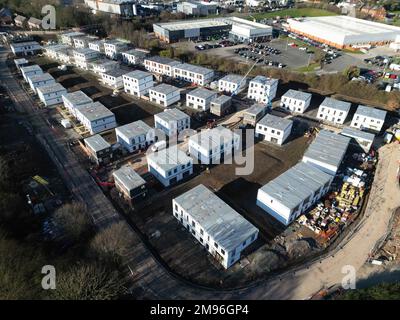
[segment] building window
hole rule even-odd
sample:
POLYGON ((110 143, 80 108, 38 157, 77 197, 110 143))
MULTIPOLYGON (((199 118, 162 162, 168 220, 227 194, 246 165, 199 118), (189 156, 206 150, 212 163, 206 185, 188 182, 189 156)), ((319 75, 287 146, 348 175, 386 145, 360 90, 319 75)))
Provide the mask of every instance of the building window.
POLYGON ((218 248, 218 244, 215 242, 214 243, 214 247, 217 248, 218 248))

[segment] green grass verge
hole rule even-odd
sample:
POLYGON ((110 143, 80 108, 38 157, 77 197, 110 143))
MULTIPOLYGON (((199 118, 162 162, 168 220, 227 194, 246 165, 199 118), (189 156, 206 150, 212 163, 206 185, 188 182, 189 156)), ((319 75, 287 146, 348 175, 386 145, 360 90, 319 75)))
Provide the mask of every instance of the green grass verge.
POLYGON ((296 17, 300 17, 305 16, 309 17, 326 16, 330 16, 337 15, 337 13, 321 9, 313 8, 295 8, 291 9, 286 9, 278 11, 269 12, 253 14, 251 15, 252 17, 247 17, 247 19, 251 20, 253 19, 252 16, 258 20, 269 18, 273 18, 277 16, 283 17, 287 16, 296 17))
POLYGON ((319 68, 320 66, 320 64, 318 63, 312 63, 308 66, 304 66, 297 69, 294 71, 303 72, 312 72, 319 68))

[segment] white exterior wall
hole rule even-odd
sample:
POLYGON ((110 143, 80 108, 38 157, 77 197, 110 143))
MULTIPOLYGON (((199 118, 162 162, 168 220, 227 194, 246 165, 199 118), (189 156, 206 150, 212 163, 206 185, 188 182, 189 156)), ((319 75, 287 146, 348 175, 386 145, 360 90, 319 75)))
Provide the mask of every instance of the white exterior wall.
POLYGON ((115 117, 114 115, 105 117, 103 118, 92 121, 88 119, 81 113, 79 109, 76 110, 77 119, 89 130, 91 134, 93 134, 108 130, 116 127, 116 122, 115 117))
POLYGON ((186 95, 186 106, 192 108, 200 110, 206 111, 210 109, 210 104, 212 99, 217 96, 217 93, 216 93, 212 96, 206 99, 191 95, 192 94, 188 93, 186 95))
POLYGON ((180 92, 178 89, 173 92, 168 94, 160 93, 151 89, 150 88, 149 93, 150 101, 156 103, 165 107, 169 106, 179 101, 180 101, 180 92))
POLYGON ((155 124, 155 128, 162 130, 166 134, 171 137, 178 134, 182 131, 190 128, 190 117, 188 116, 187 118, 179 120, 173 121, 166 121, 161 118, 156 114, 157 115, 154 115, 155 124))
POLYGON ((16 46, 12 44, 11 43, 10 47, 14 55, 22 54, 24 55, 28 55, 28 54, 32 55, 37 51, 41 50, 41 46, 38 44, 30 44, 23 46, 16 46))
POLYGON ((290 98, 283 96, 282 95, 280 106, 292 112, 300 113, 304 113, 309 106, 311 101, 311 97, 305 101, 303 100, 298 99, 290 98))
POLYGON ((148 60, 145 59, 144 62, 146 70, 147 70, 150 72, 154 73, 171 77, 173 76, 173 67, 169 65, 159 63, 148 60))
POLYGON ((328 107, 321 105, 320 105, 317 116, 318 120, 319 119, 337 124, 343 124, 348 114, 348 112, 347 112, 333 108, 328 107))
POLYGON ((22 75, 24 79, 24 80, 28 82, 28 79, 32 76, 36 75, 43 74, 43 70, 38 70, 34 71, 26 72, 22 69, 21 70, 22 75))
POLYGON ((92 52, 88 54, 84 54, 76 52, 73 53, 74 57, 75 65, 79 68, 86 70, 89 70, 89 62, 93 60, 99 56, 99 53, 95 51, 92 52))
POLYGON ((278 145, 282 145, 289 136, 290 135, 293 124, 292 124, 287 128, 284 130, 280 130, 269 127, 259 123, 256 125, 256 129, 255 133, 256 137, 262 137, 266 141, 277 143, 278 145))
POLYGON ((150 158, 147 158, 148 167, 148 171, 152 173, 155 178, 159 181, 166 187, 170 186, 172 179, 176 178, 176 182, 180 181, 184 178, 183 174, 188 171, 188 175, 193 174, 193 165, 192 160, 185 164, 179 164, 172 168, 167 171, 162 168, 154 161, 150 158))
POLYGON ((232 93, 236 91, 236 93, 237 93, 244 89, 245 85, 246 85, 246 81, 244 79, 243 81, 239 89, 238 90, 239 83, 227 81, 222 79, 221 78, 218 82, 218 89, 221 93, 222 92, 232 93))
POLYGON ((115 133, 116 131, 117 142, 121 144, 127 151, 131 153, 140 149, 144 149, 145 148, 154 142, 154 133, 155 132, 151 131, 145 134, 141 134, 133 137, 128 137, 123 134, 116 128, 115 133))
POLYGON ((272 101, 276 96, 276 94, 278 86, 278 81, 273 81, 275 82, 271 85, 264 85, 260 83, 250 81, 248 91, 247 97, 254 100, 259 103, 267 103, 269 98, 269 101, 272 101))
POLYGON ((123 43, 119 44, 104 43, 104 52, 107 57, 111 59, 118 59, 122 50, 125 50, 127 47, 127 45, 121 44, 123 43))
POLYGON ((125 64, 132 65, 136 65, 143 64, 144 59, 135 55, 124 52, 122 54, 122 60, 125 64))
POLYGON ((214 73, 211 69, 209 73, 203 75, 203 74, 196 73, 191 71, 187 71, 187 70, 174 67, 173 70, 173 77, 176 78, 183 79, 186 81, 197 84, 202 86, 210 82, 214 75, 214 73))
POLYGON ((103 53, 104 51, 104 44, 102 43, 93 43, 89 42, 88 47, 91 49, 100 53, 103 53))
POLYGON ((140 79, 135 79, 125 75, 123 77, 123 81, 124 91, 129 94, 140 97, 146 95, 149 91, 149 89, 154 87, 153 75, 150 75, 144 78, 140 79))
POLYGON ((384 122, 383 120, 380 120, 373 118, 365 116, 359 115, 356 113, 354 115, 350 126, 359 129, 364 128, 377 131, 378 132, 380 132, 383 126, 384 122))
POLYGON ((123 77, 122 76, 116 77, 109 75, 105 73, 101 73, 102 81, 105 85, 110 87, 114 89, 119 89, 124 87, 123 77))
POLYGON ((305 164, 306 163, 310 164, 324 172, 329 174, 333 176, 335 175, 338 169, 338 166, 331 165, 324 162, 319 161, 308 157, 307 156, 303 156, 302 160, 305 164))
POLYGON ((44 94, 40 91, 40 87, 38 90, 38 95, 40 100, 46 107, 55 105, 60 104, 63 102, 62 95, 67 94, 67 90, 60 91, 46 94, 44 94))
POLYGON ((42 81, 32 81, 31 78, 28 78, 28 82, 32 90, 36 93, 38 88, 40 88, 40 87, 56 83, 55 79, 51 79, 42 81))

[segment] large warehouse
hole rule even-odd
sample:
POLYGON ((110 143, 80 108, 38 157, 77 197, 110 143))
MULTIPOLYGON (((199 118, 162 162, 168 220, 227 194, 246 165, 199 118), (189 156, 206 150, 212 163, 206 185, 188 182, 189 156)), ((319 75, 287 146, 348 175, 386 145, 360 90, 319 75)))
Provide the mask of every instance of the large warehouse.
POLYGON ((385 45, 394 42, 400 38, 400 27, 393 26, 351 17, 347 16, 327 16, 323 17, 318 17, 294 19, 287 19, 287 30, 302 35, 319 42, 325 43, 333 47, 339 48, 343 48, 355 46, 370 45, 385 45))
POLYGON ((251 41, 262 38, 267 38, 272 36, 272 28, 266 25, 249 21, 241 18, 231 17, 233 18, 222 18, 208 19, 190 20, 153 24, 153 29, 156 36, 163 41, 170 43, 179 41, 184 39, 188 40, 203 39, 207 39, 207 37, 220 36, 229 36, 234 40, 247 41, 251 41))

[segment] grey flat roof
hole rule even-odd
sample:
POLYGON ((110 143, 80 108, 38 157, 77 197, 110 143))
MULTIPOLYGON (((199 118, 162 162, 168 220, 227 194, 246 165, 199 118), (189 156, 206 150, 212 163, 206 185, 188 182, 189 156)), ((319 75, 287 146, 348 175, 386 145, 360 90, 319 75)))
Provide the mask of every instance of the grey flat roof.
POLYGON ((302 162, 300 162, 276 178, 269 182, 260 189, 273 198, 278 201, 286 207, 290 209, 294 209, 310 196, 328 183, 332 177, 332 176, 314 167, 313 165, 302 162))
POLYGON ((158 26, 164 29, 171 31, 186 30, 191 29, 206 28, 210 27, 227 26, 229 25, 229 23, 221 19, 199 19, 195 20, 188 20, 160 23, 155 23, 154 25, 158 26))
POLYGON ((21 71, 26 72, 24 73, 29 72, 36 71, 40 71, 44 72, 43 71, 39 65, 33 65, 29 66, 21 67, 21 71))
POLYGON ((108 59, 102 58, 100 59, 98 59, 90 63, 93 65, 100 66, 114 65, 116 65, 120 64, 116 61, 108 59))
POLYGON ((57 51, 55 52, 59 51, 67 49, 68 49, 72 48, 68 45, 64 44, 55 44, 51 45, 48 45, 43 48, 47 51, 57 51))
POLYGON ((98 102, 93 102, 85 105, 79 106, 78 110, 90 121, 92 121, 108 117, 114 116, 114 114, 102 104, 101 103, 97 101, 98 102))
POLYGON ((338 167, 340 164, 346 151, 350 141, 350 138, 331 132, 327 130, 321 130, 315 139, 310 145, 304 155, 304 156, 317 161, 338 167))
POLYGON ((286 129, 292 124, 292 120, 287 119, 276 116, 271 114, 268 114, 262 118, 258 123, 259 125, 263 125, 271 128, 284 131, 286 129))
POLYGON ((242 80, 244 77, 240 75, 233 74, 229 74, 227 75, 220 79, 220 80, 234 83, 239 84, 242 80))
POLYGON ((177 90, 179 90, 180 89, 176 87, 168 84, 162 83, 157 86, 150 88, 149 90, 168 95, 169 94, 176 91, 177 90))
POLYGON ((181 63, 183 64, 175 65, 174 68, 184 70, 186 71, 195 73, 205 75, 211 72, 215 72, 211 69, 195 65, 185 63, 181 63))
POLYGON ((176 108, 172 108, 174 109, 165 109, 164 111, 154 115, 167 122, 174 121, 182 120, 183 119, 189 118, 191 117, 182 111, 176 108))
POLYGON ((14 59, 14 63, 18 65, 23 64, 29 63, 30 62, 26 59, 24 58, 20 58, 18 59, 14 59))
POLYGON ((255 82, 263 85, 267 85, 271 86, 280 81, 277 79, 267 77, 259 75, 255 77, 249 82, 255 82))
POLYGON ((139 120, 116 128, 116 133, 124 136, 129 139, 129 138, 133 138, 136 137, 140 135, 144 135, 149 134, 147 133, 153 129, 141 120, 139 120))
POLYGON ((125 73, 125 77, 127 77, 139 80, 145 78, 149 76, 152 76, 152 73, 147 72, 139 70, 135 70, 130 72, 126 74, 125 73))
POLYGON ((68 32, 68 31, 66 32, 61 34, 61 36, 73 37, 76 36, 82 36, 86 35, 85 33, 76 31, 68 32))
POLYGON ((69 93, 63 95, 65 98, 66 99, 75 106, 87 104, 93 102, 93 100, 83 92, 81 90, 69 93))
POLYGON ((105 44, 118 45, 116 46, 123 45, 125 46, 129 44, 128 43, 117 39, 105 39, 104 42, 105 44))
POLYGON ((258 115, 260 113, 265 111, 267 105, 263 104, 255 103, 257 104, 254 104, 246 110, 245 109, 245 114, 254 115, 258 115))
POLYGON ((135 189, 145 184, 146 182, 131 166, 127 165, 123 166, 119 169, 113 172, 113 175, 114 179, 118 180, 126 189, 131 190, 135 189))
POLYGON ((10 46, 13 46, 15 48, 27 46, 31 45, 31 46, 35 45, 40 46, 38 42, 34 41, 27 41, 25 42, 15 42, 10 44, 10 46))
POLYGON ((356 111, 355 115, 365 116, 373 118, 384 121, 386 116, 387 112, 382 110, 367 106, 363 105, 359 105, 356 111))
POLYGON ((111 76, 116 78, 121 77, 127 73, 129 72, 129 71, 118 68, 117 68, 104 72, 105 75, 111 76))
POLYGON ((350 127, 346 127, 342 130, 341 134, 348 137, 355 138, 361 138, 361 139, 373 142, 375 138, 375 135, 371 133, 363 131, 350 127))
POLYGON ((131 50, 123 51, 122 54, 126 54, 131 55, 138 57, 144 57, 149 53, 146 53, 146 52, 134 49, 129 49, 131 50))
POLYGON ((312 95, 312 94, 305 92, 295 90, 291 89, 290 89, 281 97, 284 97, 291 98, 305 101, 311 97, 312 95))
POLYGON ((46 85, 38 88, 37 90, 44 94, 54 93, 66 90, 60 83, 53 83, 55 84, 46 85))
POLYGON ((35 74, 28 77, 31 82, 46 81, 51 80, 55 80, 53 76, 52 76, 48 73, 44 73, 40 74, 35 74))
POLYGON ((217 93, 213 91, 203 88, 197 88, 187 93, 187 95, 188 95, 203 99, 207 99, 216 95, 217 93))
POLYGON ((184 210, 188 212, 199 225, 222 247, 229 252, 234 249, 259 230, 249 222, 212 192, 201 184, 174 199, 184 210))
POLYGON ((342 101, 328 97, 324 99, 320 106, 322 107, 326 107, 331 108, 342 111, 347 112, 350 110, 351 104, 352 103, 342 101))
POLYGON ((159 167, 165 171, 168 171, 178 166, 185 165, 193 160, 192 158, 186 155, 187 154, 176 146, 174 146, 169 148, 161 150, 161 151, 148 154, 147 158, 156 163, 159 167))
POLYGON ((109 148, 111 146, 101 135, 97 134, 95 135, 94 135, 85 139, 84 140, 86 145, 90 147, 94 152, 98 152, 105 149, 109 148))
POLYGON ((230 130, 222 126, 218 126, 212 129, 203 130, 196 134, 192 136, 188 139, 194 142, 206 149, 209 150, 212 148, 218 147, 228 141, 232 141, 236 135, 238 138, 238 135, 230 130))
POLYGON ((218 104, 220 105, 226 103, 226 102, 231 100, 232 98, 228 96, 224 95, 221 95, 216 97, 211 100, 211 103, 218 104))
POLYGON ((152 56, 154 57, 149 57, 145 59, 150 61, 162 64, 173 66, 180 64, 182 64, 179 61, 175 60, 165 57, 157 56, 152 56))
POLYGON ((74 53, 85 54, 83 55, 94 53, 98 53, 98 51, 88 48, 77 48, 73 50, 74 53))

